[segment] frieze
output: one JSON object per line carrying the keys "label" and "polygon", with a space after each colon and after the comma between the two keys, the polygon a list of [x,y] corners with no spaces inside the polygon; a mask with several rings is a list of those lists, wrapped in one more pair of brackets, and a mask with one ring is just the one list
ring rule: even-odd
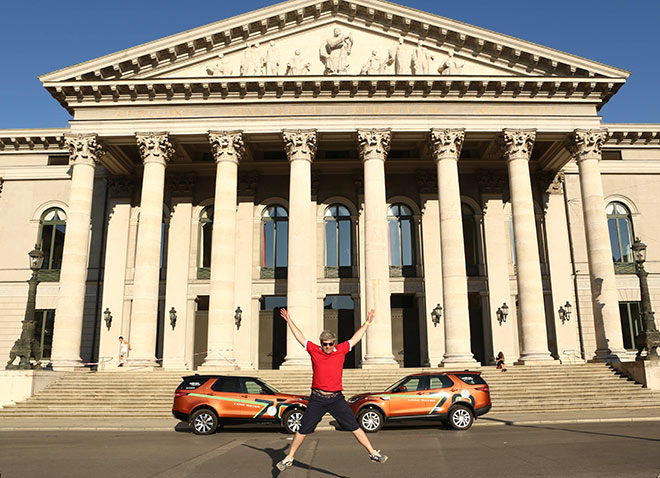
{"label": "frieze", "polygon": [[167,133],[136,133],[136,139],[140,155],[144,163],[155,162],[165,165],[168,163],[174,153],[174,149],[171,144]]}
{"label": "frieze", "polygon": [[415,178],[418,186],[419,194],[437,194],[438,192],[437,171],[434,169],[429,169],[427,170],[419,170],[415,171]]}
{"label": "frieze", "polygon": [[182,175],[168,176],[166,179],[165,187],[171,197],[192,197],[195,188],[196,180],[196,176],[193,174],[180,174]]}
{"label": "frieze", "polygon": [[100,158],[104,153],[102,146],[99,142],[96,134],[66,134],[63,139],[64,145],[69,151],[69,163],[73,165],[78,164],[87,164],[93,166],[98,162]]}
{"label": "frieze", "polygon": [[371,129],[369,130],[358,130],[357,133],[358,148],[361,160],[364,161],[371,159],[380,159],[385,160],[391,145],[391,129]]}
{"label": "frieze", "polygon": [[490,173],[488,174],[481,174],[478,179],[479,187],[481,194],[496,195],[501,194],[503,195],[508,189],[508,177],[504,174]]}
{"label": "frieze", "polygon": [[250,171],[246,172],[239,172],[238,177],[237,192],[239,196],[244,196],[253,197],[256,191],[257,186],[259,177],[258,173],[254,171]]}
{"label": "frieze", "polygon": [[609,133],[607,129],[586,130],[576,129],[569,137],[565,143],[565,146],[568,150],[578,162],[585,159],[601,159],[602,155],[602,147],[609,137]]}
{"label": "frieze", "polygon": [[111,198],[132,198],[135,190],[136,184],[134,178],[127,176],[113,176],[108,179],[108,186]]}

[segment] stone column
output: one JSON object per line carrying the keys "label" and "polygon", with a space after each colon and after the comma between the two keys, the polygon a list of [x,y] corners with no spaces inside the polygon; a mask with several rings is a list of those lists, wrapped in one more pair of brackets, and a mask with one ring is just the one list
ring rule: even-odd
{"label": "stone column", "polygon": [[64,136],[64,142],[70,152],[69,162],[72,167],[72,177],[67,215],[67,224],[60,277],[60,287],[55,317],[51,361],[54,370],[66,370],[81,365],[80,349],[82,336],[83,317],[86,285],[94,175],[96,163],[103,153],[96,134],[72,134]]}
{"label": "stone column", "polygon": [[610,134],[605,130],[582,130],[576,129],[570,137],[566,145],[578,164],[590,277],[592,301],[597,345],[596,356],[599,360],[614,361],[628,358],[623,344],[615,276],[610,243],[599,165],[602,147]]}
{"label": "stone column", "polygon": [[235,272],[237,185],[238,164],[245,151],[242,131],[225,131],[223,132],[209,132],[209,138],[216,163],[216,179],[211,259],[211,270],[208,327],[208,353],[202,368],[237,369],[234,354],[234,319],[235,307],[234,292]]}
{"label": "stone column", "polygon": [[[316,261],[314,246],[315,223],[311,209],[311,164],[315,156],[317,147],[316,130],[283,130],[282,135],[290,166],[289,191],[289,219],[287,285],[287,308],[296,324],[309,340],[315,341],[319,338],[308,335],[315,330],[314,306],[316,273],[315,268]],[[287,327],[287,354],[282,367],[307,367],[310,362],[309,357]]]}
{"label": "stone column", "polygon": [[144,164],[137,239],[133,295],[132,315],[129,340],[133,349],[129,356],[129,364],[139,366],[158,366],[155,356],[159,290],[160,258],[162,235],[163,207],[165,169],[174,151],[166,133],[137,133],[136,138],[141,157]]}
{"label": "stone column", "polygon": [[[508,243],[506,235],[508,221],[504,213],[503,191],[506,186],[506,177],[495,174],[484,174],[479,179],[484,216],[485,257],[486,262],[488,289],[488,308],[494,355],[501,351],[507,360],[511,360],[518,356],[515,330],[517,326],[515,300],[512,300],[509,280]],[[497,310],[501,308],[505,302],[509,310],[506,321],[498,320]]]}
{"label": "stone column", "polygon": [[513,222],[521,332],[522,349],[519,364],[534,364],[553,363],[548,349],[543,290],[541,275],[535,215],[529,167],[529,162],[535,139],[536,130],[512,130],[504,129],[503,133],[501,147],[508,164],[509,183]]}
{"label": "stone column", "polygon": [[[167,270],[164,315],[163,359],[162,364],[163,369],[182,370],[188,368],[186,353],[186,333],[188,329],[188,321],[194,321],[194,315],[188,315],[188,288],[190,264],[191,233],[192,217],[192,195],[194,188],[194,176],[187,175],[168,178],[167,187],[170,193],[171,203],[171,214],[168,231]],[[170,313],[175,314],[176,320],[172,325]]]}
{"label": "stone column", "polygon": [[431,145],[437,168],[439,197],[440,237],[442,264],[443,298],[443,320],[445,331],[445,352],[442,365],[452,367],[472,366],[476,363],[471,351],[469,313],[461,205],[457,165],[464,139],[464,129],[447,129],[443,130],[431,129]]}
{"label": "stone column", "polygon": [[389,129],[357,130],[357,137],[360,156],[364,167],[365,264],[366,314],[370,309],[375,309],[375,320],[366,334],[367,349],[362,368],[385,366],[397,367],[397,363],[392,354],[392,339],[390,301],[388,231],[384,164],[390,148],[391,133]]}

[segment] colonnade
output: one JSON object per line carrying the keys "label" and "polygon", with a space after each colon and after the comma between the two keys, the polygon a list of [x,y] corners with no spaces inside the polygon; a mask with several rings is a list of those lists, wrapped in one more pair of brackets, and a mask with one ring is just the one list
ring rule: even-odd
{"label": "colonnade", "polygon": [[[430,134],[431,150],[437,167],[442,295],[445,352],[440,365],[456,367],[476,365],[470,347],[470,331],[458,168],[465,132],[461,129],[433,129]],[[94,168],[102,153],[96,134],[70,135],[65,138],[73,171],[59,295],[55,319],[52,359],[53,369],[68,369],[80,365],[80,350],[87,265]],[[242,131],[209,132],[209,139],[216,164],[216,174],[209,305],[208,354],[202,369],[236,369],[233,340],[237,186],[237,169],[245,150]],[[519,361],[526,364],[550,363],[538,247],[529,164],[535,139],[535,130],[502,130],[499,143],[508,167],[508,179],[515,244],[521,351]],[[396,366],[391,347],[390,288],[385,166],[393,133],[388,129],[357,130],[356,141],[364,173],[365,310],[376,309],[376,322],[366,335],[364,367]],[[166,133],[137,133],[136,140],[144,164],[130,327],[131,360],[135,365],[156,366],[155,352],[162,211],[166,167],[174,151]],[[570,134],[566,145],[578,162],[583,205],[599,358],[612,360],[624,353],[619,323],[615,280],[609,245],[599,166],[602,145],[607,137],[606,130],[576,130]],[[290,167],[287,305],[301,328],[315,330],[316,287],[315,218],[311,194],[311,166],[317,150],[315,130],[283,130],[282,137]],[[289,332],[284,367],[306,366],[308,357]],[[497,212],[483,224],[501,244],[505,239],[497,225],[502,215]],[[508,286],[489,280],[490,294],[508,300]],[[482,199],[501,208],[502,198],[486,196]],[[486,251],[493,263],[498,261],[497,251]]]}

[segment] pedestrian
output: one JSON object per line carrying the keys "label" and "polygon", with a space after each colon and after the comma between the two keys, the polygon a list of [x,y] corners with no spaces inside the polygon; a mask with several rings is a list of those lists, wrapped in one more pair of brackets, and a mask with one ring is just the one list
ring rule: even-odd
{"label": "pedestrian", "polygon": [[317,425],[326,413],[330,413],[344,429],[352,432],[359,443],[368,451],[370,460],[377,463],[384,463],[388,457],[374,449],[364,431],[360,428],[354,415],[343,396],[342,375],[345,355],[361,340],[367,329],[373,322],[375,314],[373,308],[369,313],[366,321],[348,341],[336,345],[336,336],[332,331],[324,330],[320,335],[320,346],[308,341],[292,320],[287,310],[282,308],[279,313],[287,323],[296,340],[304,347],[311,357],[313,373],[311,391],[308,406],[301,421],[300,429],[294,436],[288,455],[275,466],[282,472],[292,465],[294,461],[294,455],[303,442],[307,435],[313,433]]}
{"label": "pedestrian", "polygon": [[503,354],[501,351],[497,354],[496,359],[496,368],[501,370],[503,372],[507,371],[507,369],[505,363],[505,359]]}
{"label": "pedestrian", "polygon": [[127,362],[127,357],[128,353],[131,348],[129,342],[124,339],[122,335],[119,338],[119,367],[123,367]]}

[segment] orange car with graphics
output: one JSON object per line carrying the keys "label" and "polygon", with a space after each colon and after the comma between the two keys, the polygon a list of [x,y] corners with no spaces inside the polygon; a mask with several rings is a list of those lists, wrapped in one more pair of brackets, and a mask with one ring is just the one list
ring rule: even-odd
{"label": "orange car with graphics", "polygon": [[208,435],[227,424],[253,422],[280,423],[288,433],[294,433],[299,429],[301,419],[308,402],[307,396],[280,393],[273,387],[258,378],[241,376],[204,375],[183,376],[183,382],[176,388],[172,412],[175,418],[189,423],[194,433],[200,435]]}
{"label": "orange car with graphics", "polygon": [[387,421],[411,419],[428,419],[441,420],[457,430],[468,430],[476,418],[488,412],[491,408],[490,394],[488,385],[478,372],[467,371],[459,372],[446,372],[412,374],[404,377],[383,392],[358,394],[348,399],[349,405],[357,417],[360,426],[366,433],[378,432]]}

